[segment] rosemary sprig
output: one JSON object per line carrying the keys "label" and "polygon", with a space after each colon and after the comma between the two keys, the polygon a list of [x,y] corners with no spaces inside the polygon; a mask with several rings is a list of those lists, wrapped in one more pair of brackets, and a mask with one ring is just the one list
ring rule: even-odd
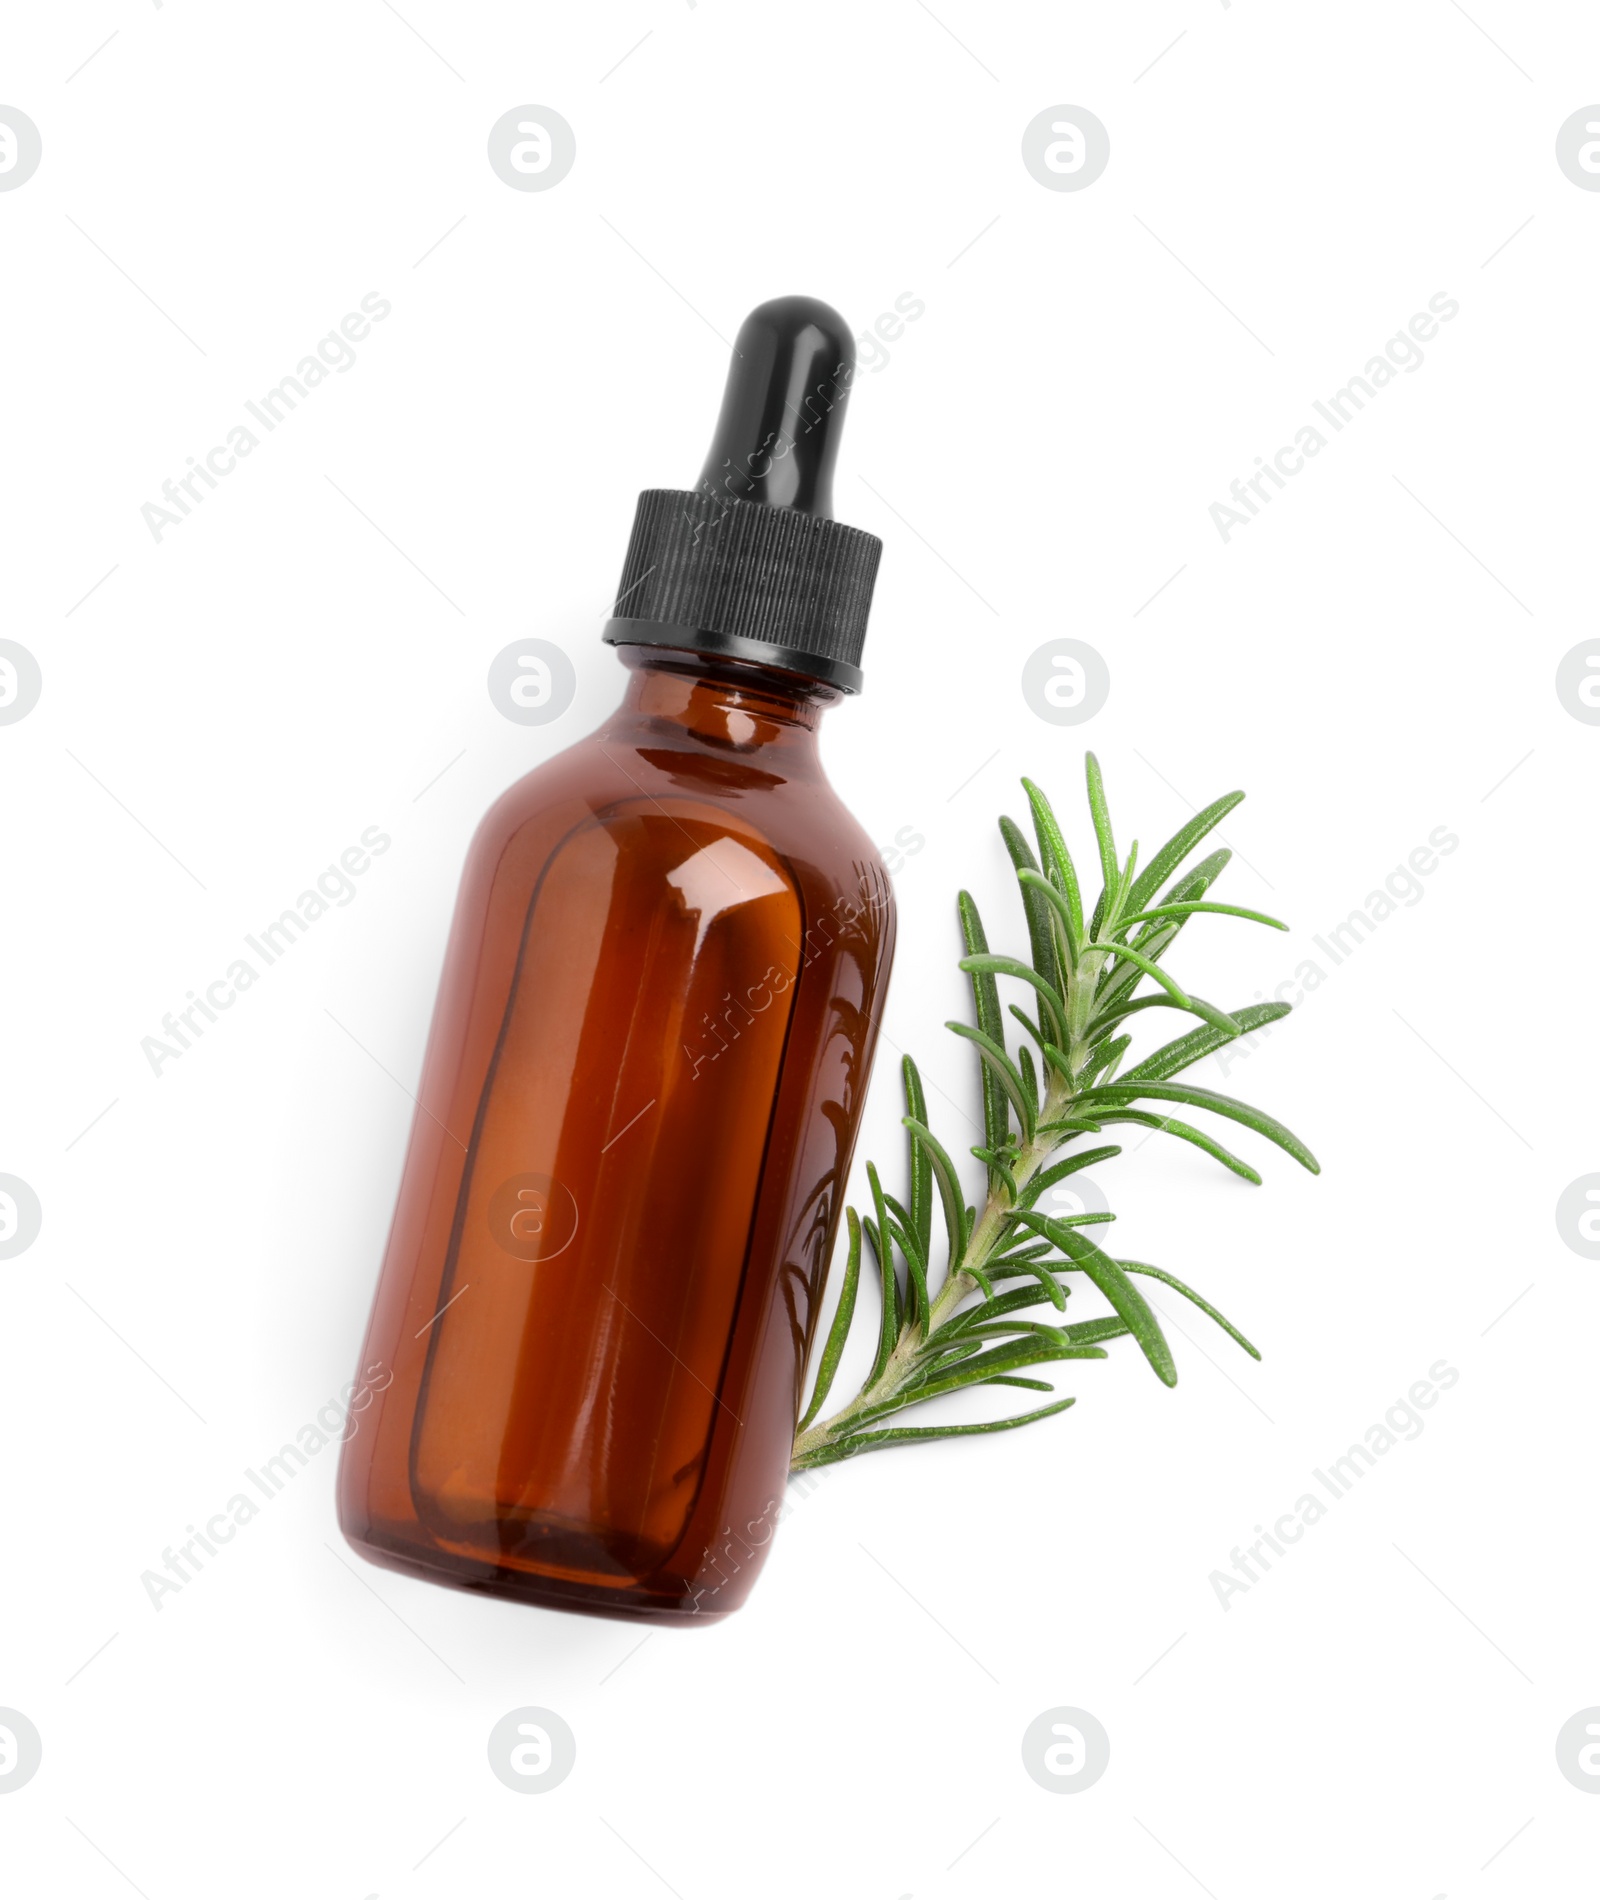
{"label": "rosemary sprig", "polygon": [[[1008,817],[999,826],[1019,882],[1032,961],[991,952],[977,907],[965,891],[957,902],[976,1020],[946,1025],[977,1049],[986,1139],[971,1151],[987,1168],[987,1192],[981,1211],[967,1204],[956,1165],[930,1128],[921,1077],[909,1055],[902,1067],[909,1149],[908,1202],[889,1196],[870,1162],[871,1213],[847,1209],[848,1246],[843,1287],[794,1445],[792,1470],[807,1469],[896,1442],[1009,1430],[1061,1411],[1076,1402],[1068,1396],[1014,1416],[973,1424],[885,1424],[914,1405],[978,1384],[1053,1392],[1033,1371],[1055,1361],[1106,1358],[1106,1343],[1131,1334],[1164,1385],[1177,1383],[1172,1353],[1137,1279],[1158,1280],[1195,1304],[1255,1358],[1258,1349],[1198,1293],[1162,1269],[1114,1256],[1086,1230],[1114,1219],[1108,1214],[1049,1215],[1039,1211],[1040,1197],[1071,1174],[1121,1153],[1119,1146],[1074,1147],[1112,1125],[1135,1124],[1190,1142],[1254,1185],[1262,1177],[1208,1133],[1167,1113],[1169,1105],[1198,1109],[1256,1131],[1316,1174],[1316,1158],[1282,1123],[1233,1097],[1171,1079],[1227,1042],[1288,1014],[1286,1003],[1259,1004],[1225,1012],[1182,988],[1161,963],[1193,915],[1223,914],[1286,929],[1260,912],[1206,900],[1232,853],[1220,849],[1176,877],[1191,852],[1244,796],[1231,792],[1195,816],[1140,870],[1137,843],[1119,860],[1098,761],[1088,754],[1087,791],[1103,887],[1087,918],[1076,866],[1048,798],[1025,779],[1038,854]],[[819,1421],[855,1318],[865,1238],[881,1291],[876,1353],[860,1392],[832,1416]],[[1201,1024],[1121,1072],[1140,1012],[1175,1007]],[[1106,1298],[1109,1316],[1055,1325],[1026,1315],[1043,1305],[1063,1313],[1075,1274],[1082,1274]],[[1009,1005],[1027,1037],[1010,1050],[998,991],[1000,977],[1019,984],[1034,1013]],[[936,1281],[932,1244],[935,1199],[942,1214],[944,1270]]]}

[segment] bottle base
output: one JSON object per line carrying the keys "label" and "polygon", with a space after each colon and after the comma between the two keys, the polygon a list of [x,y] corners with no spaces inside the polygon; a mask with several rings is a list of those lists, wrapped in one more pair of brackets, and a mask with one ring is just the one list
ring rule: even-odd
{"label": "bottle base", "polygon": [[687,1627],[702,1626],[722,1621],[738,1606],[714,1609],[636,1585],[608,1587],[468,1559],[449,1552],[421,1548],[401,1534],[387,1534],[376,1524],[359,1534],[340,1526],[346,1542],[355,1553],[374,1565],[435,1584],[534,1606],[620,1620]]}

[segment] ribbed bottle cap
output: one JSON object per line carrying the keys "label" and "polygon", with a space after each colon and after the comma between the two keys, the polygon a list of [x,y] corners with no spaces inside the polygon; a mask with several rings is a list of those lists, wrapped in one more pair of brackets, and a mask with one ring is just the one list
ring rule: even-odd
{"label": "ribbed bottle cap", "polygon": [[860,658],[882,544],[876,537],[831,519],[832,470],[855,365],[854,341],[839,314],[813,299],[790,297],[763,304],[749,315],[739,333],[713,447],[696,490],[649,490],[641,493],[615,608],[602,636],[610,643],[669,646],[745,659],[806,675],[852,693],[861,689]]}

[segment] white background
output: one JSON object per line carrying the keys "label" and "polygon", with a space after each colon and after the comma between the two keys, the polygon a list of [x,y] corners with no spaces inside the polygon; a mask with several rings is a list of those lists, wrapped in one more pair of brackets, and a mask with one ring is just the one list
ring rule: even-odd
{"label": "white background", "polygon": [[[1600,18],[1577,6],[1164,4],[1137,9],[655,0],[599,9],[105,1],[12,18],[0,92],[42,130],[40,171],[3,195],[5,636],[38,657],[44,697],[0,738],[6,906],[0,1165],[41,1197],[41,1238],[1,1266],[4,1556],[0,1699],[40,1729],[44,1767],[0,1805],[11,1889],[73,1896],[675,1894],[1295,1896],[1590,1893],[1599,1808],[1557,1772],[1556,1730],[1600,1697],[1592,1484],[1600,1267],[1561,1243],[1556,1197],[1599,1163],[1592,1103],[1595,729],[1563,709],[1554,669],[1594,626],[1595,254],[1600,202],[1557,168],[1556,128],[1600,94]],[[350,1377],[388,1220],[461,856],[487,803],[614,705],[622,673],[600,641],[639,487],[693,483],[741,315],[791,290],[828,298],[862,331],[908,291],[927,306],[852,399],[837,511],[886,542],[862,696],[828,715],[828,770],[875,838],[913,828],[884,1057],[860,1152],[900,1177],[894,1052],[917,1051],[953,1148],[977,1099],[969,1054],[938,1026],[963,1007],[953,894],[972,887],[998,940],[1021,939],[994,822],[1025,771],[1054,790],[1082,844],[1082,742],[1103,759],[1120,836],[1153,847],[1200,802],[1244,786],[1224,895],[1288,917],[1291,939],[1216,918],[1186,932],[1178,974],[1226,1006],[1271,990],[1440,825],[1460,846],[1226,1083],[1288,1120],[1321,1155],[1320,1181],[1246,1134],[1260,1190],[1165,1140],[1100,1170],[1126,1250],[1191,1278],[1264,1346],[1259,1368],[1182,1312],[1174,1393],[1125,1344],[1062,1382],[1079,1406],[1027,1432],[860,1459],[799,1495],[748,1608],[709,1631],[655,1633],[445,1593],[359,1564],[336,1535],[331,1449],[159,1612],[139,1580]],[[372,824],[394,846],[284,961],[158,1079],[139,1045]],[[190,518],[155,542],[141,510],[373,290],[393,314]],[[1274,1570],[1223,1610],[1209,1579],[1442,1357],[1460,1382]],[[1249,527],[1224,542],[1207,513],[1441,291],[1460,313]],[[490,1777],[487,1731],[523,1703],[559,1710],[579,1741],[572,1778],[532,1800]],[[1091,189],[1046,191],[1021,163],[1023,126],[1058,102],[1088,107],[1110,128],[1111,164]],[[484,688],[490,659],[530,635],[572,654],[578,697],[551,727],[511,725]],[[1112,1737],[1105,1778],[1065,1799],[1024,1775],[1022,1730],[1058,1704],[1092,1710]],[[1026,656],[1067,634],[1106,657],[1112,696],[1087,727],[1046,725],[1020,695]],[[555,190],[508,190],[485,160],[488,126],[530,101],[573,125],[578,162]]]}

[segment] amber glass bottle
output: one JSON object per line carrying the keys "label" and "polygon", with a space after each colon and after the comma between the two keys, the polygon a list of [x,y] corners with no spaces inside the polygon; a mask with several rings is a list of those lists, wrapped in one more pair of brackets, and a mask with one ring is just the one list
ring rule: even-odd
{"label": "amber glass bottle", "polygon": [[631,673],[623,705],[599,731],[512,786],[483,820],[465,866],[401,1189],[361,1364],[373,1400],[344,1446],[339,1505],[345,1536],[372,1561],[444,1582],[558,1607],[695,1623],[739,1607],[762,1561],[783,1495],[802,1379],[867,1084],[894,935],[892,894],[878,852],[829,787],[816,750],[822,710],[854,688],[879,543],[830,519],[830,471],[854,361],[848,332],[828,307],[795,297],[760,307],[741,329],[715,446],[698,489],[643,494],[610,639]]}

